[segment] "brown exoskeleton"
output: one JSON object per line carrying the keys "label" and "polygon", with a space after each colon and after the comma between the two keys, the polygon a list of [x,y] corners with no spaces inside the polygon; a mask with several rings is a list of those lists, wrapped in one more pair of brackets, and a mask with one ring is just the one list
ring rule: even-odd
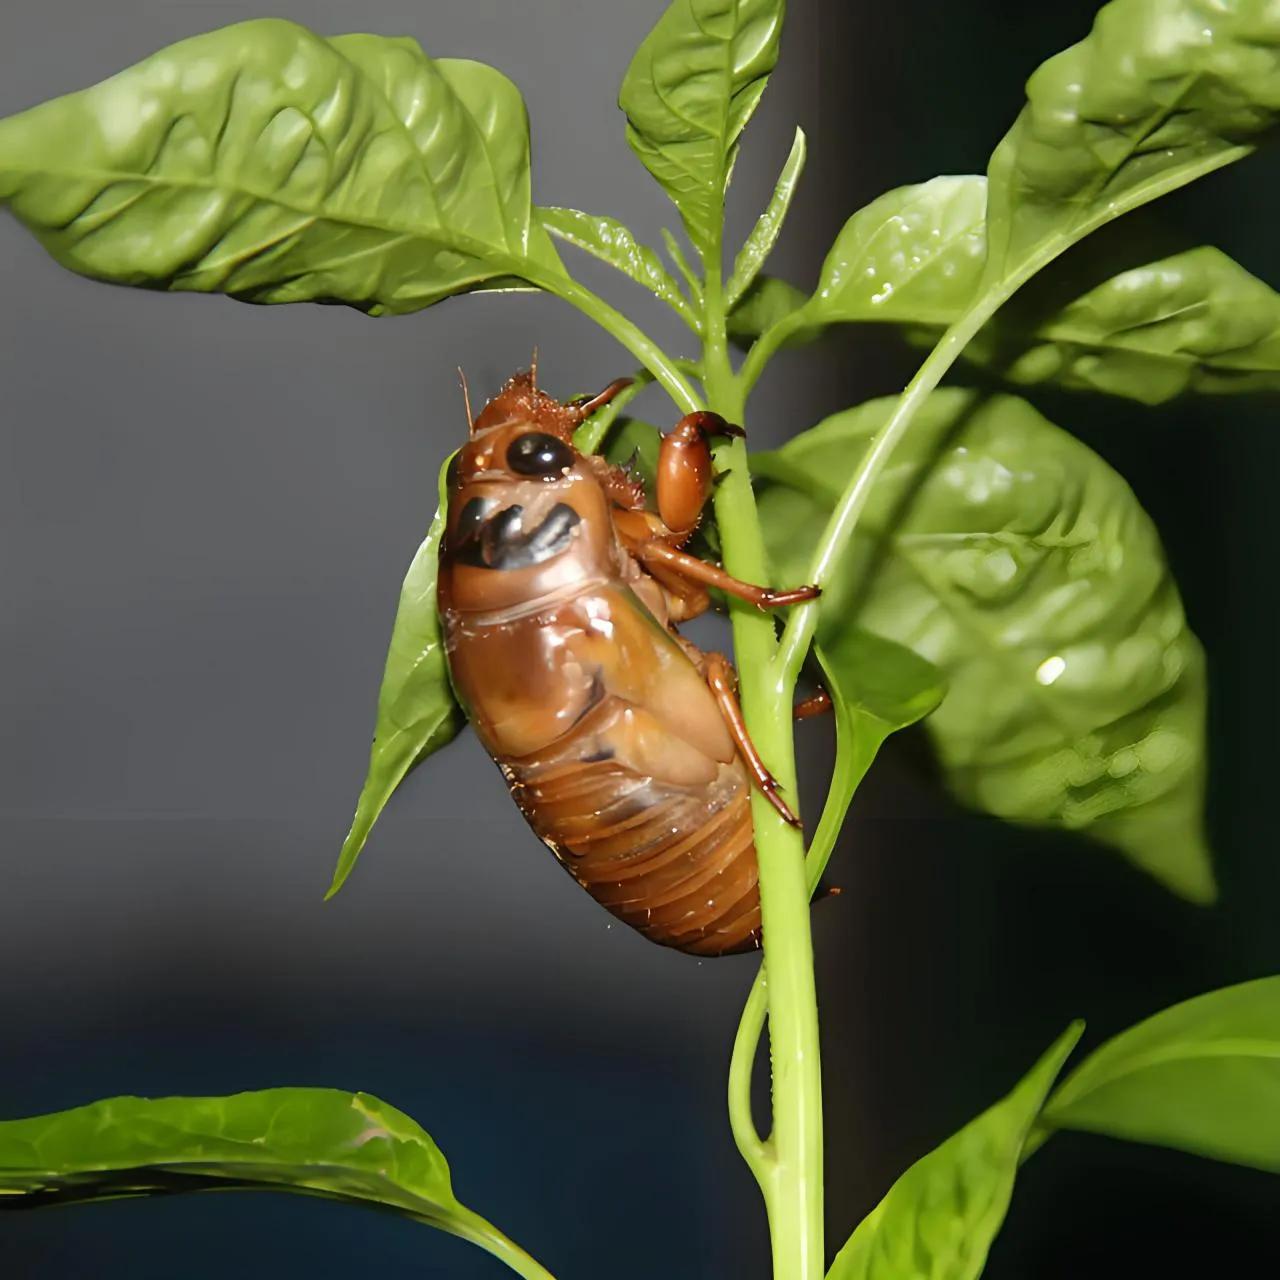
{"label": "brown exoskeleton", "polygon": [[709,436],[742,433],[713,413],[688,414],[661,443],[656,480],[656,512],[646,510],[644,490],[625,471],[573,448],[572,432],[627,383],[620,381],[585,403],[561,403],[537,389],[533,371],[514,376],[471,424],[471,434],[449,469],[447,523],[441,546],[437,594],[451,678],[479,738],[499,766],[529,824],[576,880],[608,910],[655,942],[699,955],[716,955],[758,947],[760,914],[749,788],[754,782],[786,821],[799,825],[747,734],[735,693],[735,674],[724,656],[701,651],[673,628],[709,608],[708,585],[766,608],[814,598],[815,588],[780,591],[745,583],[680,549],[697,526],[713,480]]}

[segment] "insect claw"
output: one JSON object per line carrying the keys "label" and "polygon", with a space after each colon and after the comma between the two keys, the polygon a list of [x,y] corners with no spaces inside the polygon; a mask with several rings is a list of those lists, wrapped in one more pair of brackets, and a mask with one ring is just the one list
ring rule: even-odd
{"label": "insect claw", "polygon": [[770,775],[759,784],[763,794],[785,823],[797,829],[803,830],[803,824],[781,797],[777,782]]}
{"label": "insect claw", "polygon": [[758,608],[765,609],[802,603],[818,598],[822,593],[822,589],[814,584],[791,589],[764,589],[758,602]]}

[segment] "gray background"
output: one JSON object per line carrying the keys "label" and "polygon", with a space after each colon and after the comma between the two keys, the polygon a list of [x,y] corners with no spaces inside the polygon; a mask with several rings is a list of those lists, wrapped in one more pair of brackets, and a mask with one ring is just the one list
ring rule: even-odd
{"label": "gray background", "polygon": [[[627,371],[629,358],[562,303],[533,296],[463,298],[409,319],[374,321],[337,308],[265,308],[104,288],[63,273],[9,220],[0,221],[0,561],[5,603],[0,619],[0,1113],[31,1114],[112,1093],[218,1093],[292,1082],[376,1091],[422,1120],[450,1156],[461,1196],[504,1226],[562,1276],[765,1275],[766,1245],[756,1191],[733,1151],[722,1112],[723,1068],[752,959],[697,963],[614,928],[529,835],[484,755],[467,735],[414,777],[380,823],[356,875],[334,903],[320,903],[358,789],[398,582],[432,512],[435,469],[464,426],[455,365],[483,396],[540,347],[544,384],[567,396]],[[825,1032],[833,1247],[901,1169],[1005,1090],[1072,1015],[1087,1014],[1095,1040],[1184,995],[1280,968],[1270,791],[1275,707],[1271,405],[1212,402],[1158,412],[1050,396],[1048,410],[1119,464],[1162,526],[1214,667],[1214,816],[1226,896],[1214,913],[1181,906],[1100,851],[963,816],[937,798],[911,742],[891,753],[863,792],[834,870],[846,894],[816,913]],[[1025,72],[1086,30],[1093,6],[902,2],[893,7],[800,0],[733,189],[732,239],[749,228],[800,121],[810,135],[810,168],[773,268],[805,283],[846,214],[892,184],[978,168],[1019,105]],[[663,7],[659,2],[279,0],[269,10],[329,33],[355,29],[417,36],[430,52],[492,61],[522,86],[533,121],[536,199],[621,215],[648,240],[671,215],[624,143],[613,97],[631,51]],[[90,1207],[0,1220],[5,1276],[497,1276],[484,1256],[398,1221],[281,1197],[213,1198]],[[990,1276],[1130,1275],[1122,1245],[1139,1239],[1151,1270],[1207,1275],[1225,1226],[1241,1248],[1280,1246],[1272,1184],[1261,1175],[1087,1139],[1064,1138],[1029,1167]],[[6,0],[0,11],[0,113],[88,84],[180,37],[265,11],[233,0]],[[784,353],[752,404],[752,438],[774,442],[831,410],[900,385],[908,359],[880,334],[850,334],[811,353]],[[1213,240],[1277,283],[1276,161],[1263,159],[1169,202],[1160,217],[1178,245]],[[656,303],[568,251],[570,264],[678,350],[686,336]],[[812,810],[828,748],[826,727],[805,726],[803,748]],[[665,424],[672,411],[653,395],[641,406]]]}

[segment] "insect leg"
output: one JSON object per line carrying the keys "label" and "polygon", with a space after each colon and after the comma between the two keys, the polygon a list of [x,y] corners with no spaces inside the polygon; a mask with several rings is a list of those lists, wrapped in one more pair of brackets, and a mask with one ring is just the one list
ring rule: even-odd
{"label": "insect leg", "polygon": [[760,608],[768,608],[794,604],[814,599],[820,595],[820,587],[808,586],[791,589],[774,589],[747,583],[733,577],[720,567],[710,564],[658,540],[640,543],[631,548],[632,554],[647,568],[663,567],[693,581],[715,587]]}
{"label": "insect leg", "polygon": [[793,709],[793,719],[798,720],[806,719],[832,710],[832,699],[825,689],[819,688],[812,694],[796,703]]}
{"label": "insect leg", "polygon": [[693,533],[699,522],[714,479],[709,441],[712,436],[742,436],[744,431],[715,413],[701,411],[684,416],[661,441],[656,471],[655,487],[658,513],[666,526],[681,543]]}
{"label": "insect leg", "polygon": [[778,785],[759,755],[749,735],[736,694],[734,671],[728,661],[720,654],[710,653],[705,655],[703,672],[723,716],[732,738],[754,782],[785,822],[799,829],[803,825],[779,794]]}

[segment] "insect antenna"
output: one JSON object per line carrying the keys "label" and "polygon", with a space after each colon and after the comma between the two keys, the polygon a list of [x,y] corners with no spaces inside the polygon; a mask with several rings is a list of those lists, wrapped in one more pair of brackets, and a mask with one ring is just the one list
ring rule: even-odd
{"label": "insect antenna", "polygon": [[538,347],[535,345],[532,351],[530,369],[530,380],[531,390],[536,393],[538,389],[537,385],[538,363]]}
{"label": "insect antenna", "polygon": [[464,398],[464,404],[469,434],[473,434],[475,422],[472,412],[467,379],[462,367],[458,365],[458,372]]}

